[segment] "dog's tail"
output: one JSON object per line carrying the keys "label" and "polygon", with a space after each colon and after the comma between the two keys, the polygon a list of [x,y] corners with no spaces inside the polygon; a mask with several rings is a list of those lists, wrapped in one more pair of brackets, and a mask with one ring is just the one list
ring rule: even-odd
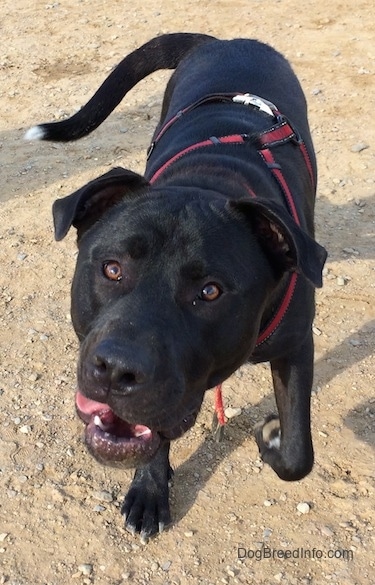
{"label": "dog's tail", "polygon": [[76,140],[89,134],[103,122],[122,100],[128,91],[132,88],[141,80],[152,73],[160,69],[175,69],[181,61],[191,49],[200,44],[214,39],[214,37],[202,34],[184,33],[177,33],[173,34],[167,34],[154,38],[125,57],[111,73],[93,96],[74,116],[62,121],[42,124],[31,128],[25,133],[25,140],[46,140],[64,142]]}

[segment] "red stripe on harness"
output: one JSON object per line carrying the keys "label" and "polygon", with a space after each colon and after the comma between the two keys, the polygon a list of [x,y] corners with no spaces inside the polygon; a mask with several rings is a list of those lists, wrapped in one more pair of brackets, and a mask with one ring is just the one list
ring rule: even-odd
{"label": "red stripe on harness", "polygon": [[184,149],[175,155],[170,159],[163,164],[154,174],[149,181],[152,185],[165,170],[175,162],[185,155],[193,151],[207,146],[211,146],[219,144],[240,144],[246,141],[243,136],[239,134],[235,134],[218,138],[214,137],[208,139],[192,145]]}
{"label": "red stripe on harness", "polygon": [[314,188],[316,188],[315,180],[314,175],[313,169],[310,158],[306,146],[301,140],[299,143],[299,147],[302,153],[307,169],[309,173],[311,182]]}
{"label": "red stripe on harness", "polygon": [[292,216],[297,225],[300,226],[300,222],[294,201],[293,197],[286,181],[282,172],[280,168],[275,165],[275,160],[270,150],[268,149],[264,149],[259,151],[260,155],[268,166],[270,170],[277,180],[284,194],[286,199]]}
{"label": "red stripe on harness", "polygon": [[279,124],[275,126],[270,130],[264,131],[259,135],[258,140],[262,148],[266,148],[277,143],[284,143],[297,137],[293,129],[285,119],[284,121]]}
{"label": "red stripe on harness", "polygon": [[294,292],[297,281],[297,273],[293,272],[291,275],[288,287],[281,304],[275,316],[267,326],[260,334],[257,339],[256,346],[258,346],[271,336],[280,324],[288,308],[293,297]]}

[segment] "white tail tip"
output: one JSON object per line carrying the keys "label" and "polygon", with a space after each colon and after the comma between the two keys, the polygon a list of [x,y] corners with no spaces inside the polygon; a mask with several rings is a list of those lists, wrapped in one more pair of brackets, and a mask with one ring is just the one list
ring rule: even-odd
{"label": "white tail tip", "polygon": [[41,140],[45,137],[45,133],[44,129],[40,126],[33,126],[25,133],[24,138],[26,140]]}

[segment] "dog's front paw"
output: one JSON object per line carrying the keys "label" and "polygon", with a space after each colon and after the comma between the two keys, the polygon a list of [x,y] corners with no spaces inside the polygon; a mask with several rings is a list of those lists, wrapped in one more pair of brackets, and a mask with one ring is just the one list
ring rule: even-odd
{"label": "dog's front paw", "polygon": [[312,469],[314,457],[309,427],[303,434],[298,426],[292,427],[287,434],[282,436],[279,417],[271,414],[264,422],[255,426],[255,437],[259,448],[260,454],[264,462],[270,465],[280,478],[286,481],[296,481],[301,479],[307,475]]}
{"label": "dog's front paw", "polygon": [[151,536],[162,532],[171,521],[169,503],[169,481],[172,477],[173,473],[171,466],[166,474],[162,474],[146,467],[137,470],[129,490],[125,498],[121,511],[125,520],[125,527],[133,534],[139,532],[142,543],[146,543]]}
{"label": "dog's front paw", "polygon": [[260,451],[262,458],[269,449],[275,449],[279,450],[281,442],[281,435],[280,422],[279,418],[275,415],[270,415],[262,422],[257,424],[254,429],[255,435],[256,440]]}

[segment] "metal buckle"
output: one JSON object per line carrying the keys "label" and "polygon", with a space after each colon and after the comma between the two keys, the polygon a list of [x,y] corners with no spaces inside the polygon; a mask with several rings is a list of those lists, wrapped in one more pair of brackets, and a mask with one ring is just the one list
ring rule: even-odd
{"label": "metal buckle", "polygon": [[235,103],[240,103],[247,106],[252,106],[265,113],[270,116],[274,117],[277,110],[276,106],[271,102],[260,97],[252,94],[247,93],[245,94],[239,94],[233,97],[232,100]]}

